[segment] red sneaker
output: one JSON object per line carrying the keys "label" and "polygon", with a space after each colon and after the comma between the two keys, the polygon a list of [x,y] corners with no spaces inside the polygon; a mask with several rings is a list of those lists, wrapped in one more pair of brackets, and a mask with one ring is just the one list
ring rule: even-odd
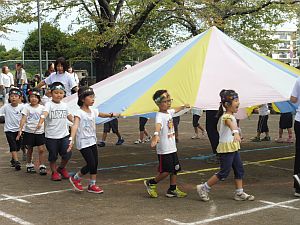
{"label": "red sneaker", "polygon": [[70,176],[69,179],[70,182],[73,186],[76,191],[81,191],[79,192],[83,191],[83,188],[81,183],[81,179],[76,180],[73,176]]}
{"label": "red sneaker", "polygon": [[70,176],[69,175],[68,170],[67,172],[66,168],[62,168],[62,170],[59,166],[57,169],[57,172],[61,174],[63,179],[69,179]]}
{"label": "red sneaker", "polygon": [[91,193],[95,193],[99,194],[103,193],[103,190],[99,187],[96,185],[90,185],[89,184],[88,189],[87,191]]}
{"label": "red sneaker", "polygon": [[61,181],[61,177],[59,173],[55,172],[53,172],[51,176],[51,180],[56,181]]}

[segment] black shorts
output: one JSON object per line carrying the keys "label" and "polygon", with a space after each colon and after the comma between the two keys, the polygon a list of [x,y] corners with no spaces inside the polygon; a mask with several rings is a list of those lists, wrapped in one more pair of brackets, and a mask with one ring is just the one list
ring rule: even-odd
{"label": "black shorts", "polygon": [[68,160],[71,158],[72,152],[67,152],[67,150],[69,146],[69,136],[67,136],[65,137],[60,139],[56,139],[46,138],[46,143],[45,141],[46,147],[49,153],[48,160],[50,162],[55,162],[57,159],[59,154],[63,160]]}
{"label": "black shorts", "polygon": [[280,129],[285,129],[292,128],[293,124],[293,116],[291,112],[287,113],[281,113],[280,117],[279,126]]}
{"label": "black shorts", "polygon": [[171,173],[176,174],[181,170],[181,167],[178,159],[177,152],[173,152],[175,153],[165,154],[158,154],[158,158],[159,162],[158,171],[160,173],[167,172]]}
{"label": "black shorts", "polygon": [[139,117],[139,131],[145,131],[145,126],[148,120],[148,118],[143,117]]}
{"label": "black shorts", "polygon": [[5,132],[8,143],[10,148],[10,152],[17,151],[19,151],[21,146],[21,140],[17,141],[16,138],[18,134],[18,132]]}
{"label": "black shorts", "polygon": [[263,116],[259,116],[257,131],[258,132],[260,133],[269,132],[268,124],[268,120],[269,116],[267,115]]}
{"label": "black shorts", "polygon": [[32,133],[24,132],[23,137],[23,145],[25,145],[31,147],[40,146],[45,144],[45,136],[44,132],[43,134],[36,134]]}
{"label": "black shorts", "polygon": [[109,133],[111,129],[113,133],[117,133],[118,131],[118,121],[116,118],[108,122],[104,123],[104,127],[103,132],[108,133]]}
{"label": "black shorts", "polygon": [[200,116],[195,114],[193,114],[193,127],[195,128],[199,126],[199,122]]}

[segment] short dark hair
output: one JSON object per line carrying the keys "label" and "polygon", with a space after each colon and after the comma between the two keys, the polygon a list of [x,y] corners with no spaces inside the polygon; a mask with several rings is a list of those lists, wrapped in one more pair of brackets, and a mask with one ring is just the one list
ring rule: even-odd
{"label": "short dark hair", "polygon": [[16,66],[23,68],[25,66],[21,63],[16,63]]}
{"label": "short dark hair", "polygon": [[4,73],[6,68],[8,68],[8,66],[7,65],[3,65],[2,68],[2,73]]}
{"label": "short dark hair", "polygon": [[63,66],[64,72],[68,70],[68,66],[67,62],[64,57],[61,57],[57,58],[57,59],[54,64],[56,73],[57,71],[57,65],[60,64]]}
{"label": "short dark hair", "polygon": [[153,97],[152,97],[155,103],[159,103],[158,99],[159,101],[159,99],[163,94],[169,92],[166,90],[158,90],[154,93]]}
{"label": "short dark hair", "polygon": [[54,90],[56,90],[56,87],[62,86],[64,88],[66,87],[60,82],[55,82],[51,84],[50,87],[51,92]]}
{"label": "short dark hair", "polygon": [[83,86],[84,87],[80,87],[78,91],[78,100],[77,105],[81,107],[82,105],[83,107],[83,101],[85,98],[86,97],[90,95],[94,95],[94,92],[92,88],[91,87]]}

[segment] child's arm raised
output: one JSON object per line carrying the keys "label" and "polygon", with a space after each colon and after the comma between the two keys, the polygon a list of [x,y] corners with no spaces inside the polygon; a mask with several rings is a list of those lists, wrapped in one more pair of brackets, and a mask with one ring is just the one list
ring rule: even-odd
{"label": "child's arm raised", "polygon": [[151,147],[154,148],[160,140],[159,135],[159,131],[160,133],[161,127],[162,125],[160,123],[156,123],[155,126],[155,131],[151,141]]}
{"label": "child's arm raised", "polygon": [[231,129],[232,133],[232,134],[234,137],[234,141],[242,142],[241,141],[241,139],[239,134],[238,127],[233,123],[231,119],[226,119],[224,122],[226,126],[227,126]]}
{"label": "child's arm raised", "polygon": [[67,150],[69,153],[72,150],[73,142],[75,138],[75,135],[77,131],[79,124],[80,120],[81,119],[77,116],[74,117],[73,126],[71,128],[71,132],[69,140],[70,142],[69,141],[69,146]]}
{"label": "child's arm raised", "polygon": [[190,105],[189,104],[185,104],[179,107],[175,108],[174,107],[175,113],[176,113],[187,108],[190,108]]}
{"label": "child's arm raised", "polygon": [[121,115],[118,113],[105,113],[99,112],[98,115],[98,117],[107,118],[119,117]]}
{"label": "child's arm raised", "polygon": [[19,140],[22,134],[23,129],[24,125],[25,124],[27,120],[27,116],[24,114],[23,114],[20,122],[20,126],[18,134],[16,138],[16,140]]}

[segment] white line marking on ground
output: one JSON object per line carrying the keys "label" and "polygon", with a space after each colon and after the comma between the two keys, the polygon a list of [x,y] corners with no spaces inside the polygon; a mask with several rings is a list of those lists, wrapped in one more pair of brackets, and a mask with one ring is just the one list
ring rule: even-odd
{"label": "white line marking on ground", "polygon": [[21,199],[13,199],[14,197],[9,195],[3,194],[1,195],[7,198],[11,198],[13,200],[24,203],[29,203],[31,202]]}
{"label": "white line marking on ground", "polygon": [[46,192],[38,193],[26,195],[20,196],[12,196],[4,198],[0,198],[0,201],[15,200],[16,200],[29,197],[39,196],[51,194],[55,193],[59,193],[69,191],[73,189],[65,189],[63,190],[54,191]]}
{"label": "white line marking on ground", "polygon": [[225,215],[213,218],[203,220],[189,223],[186,223],[171,219],[168,218],[164,220],[178,225],[195,225],[208,223],[225,219],[230,219],[230,218],[238,216],[252,213],[263,210],[277,207],[281,207],[282,205],[291,203],[295,202],[300,201],[300,199],[294,199],[292,200],[286,201],[273,204],[270,204],[266,206],[258,207],[252,209],[240,211],[238,212]]}
{"label": "white line marking on ground", "polygon": [[13,221],[19,224],[24,225],[33,225],[32,223],[25,221],[22,219],[10,214],[4,212],[0,210],[0,216],[4,217]]}
{"label": "white line marking on ground", "polygon": [[298,210],[300,209],[295,207],[289,206],[287,206],[280,203],[275,203],[273,202],[260,200],[260,202],[267,204],[272,205],[279,207],[287,208],[290,209],[294,209]]}

